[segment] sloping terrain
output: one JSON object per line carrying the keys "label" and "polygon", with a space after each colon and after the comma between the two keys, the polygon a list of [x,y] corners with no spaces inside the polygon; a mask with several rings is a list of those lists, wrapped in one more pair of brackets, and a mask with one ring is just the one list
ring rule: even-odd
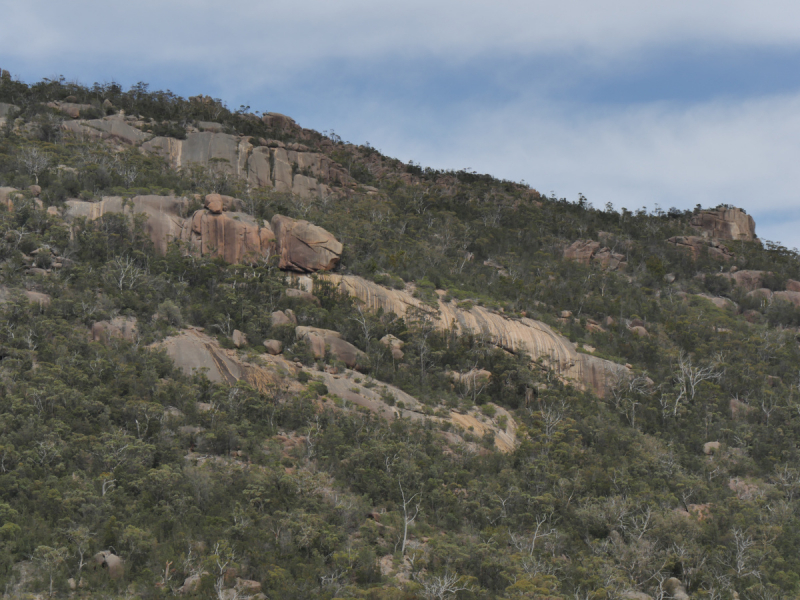
{"label": "sloping terrain", "polygon": [[286,115],[229,111],[221,101],[107,84],[87,88],[55,79],[27,85],[0,73],[0,590],[8,597],[141,598],[577,598],[796,598],[800,592],[800,495],[797,366],[800,362],[800,255],[757,236],[753,219],[735,206],[653,212],[597,209],[584,196],[573,202],[472,171],[439,171],[388,157],[371,147],[303,128]]}

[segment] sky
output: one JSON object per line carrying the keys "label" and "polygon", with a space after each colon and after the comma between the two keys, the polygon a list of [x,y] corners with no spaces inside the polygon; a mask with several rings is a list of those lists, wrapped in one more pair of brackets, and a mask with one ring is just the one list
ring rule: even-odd
{"label": "sky", "polygon": [[289,114],[305,127],[338,133],[345,141],[370,144],[390,156],[440,169],[469,169],[528,184],[543,193],[574,201],[583,193],[597,208],[612,203],[616,209],[712,207],[724,203],[741,207],[755,218],[759,237],[800,248],[800,3],[780,0],[745,1],[539,0],[406,0],[398,3],[379,0],[229,0],[225,3],[202,0],[138,0],[134,3],[98,1],[0,0],[0,67],[27,82],[60,75],[87,85],[115,81],[126,87],[140,81],[186,96],[201,93],[222,99],[230,107]]}

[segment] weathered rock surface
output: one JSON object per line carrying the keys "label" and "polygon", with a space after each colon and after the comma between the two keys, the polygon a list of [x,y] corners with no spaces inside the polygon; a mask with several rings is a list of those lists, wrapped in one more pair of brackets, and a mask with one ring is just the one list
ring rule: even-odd
{"label": "weathered rock surface", "polygon": [[773,300],[780,301],[789,302],[796,306],[800,306],[800,292],[794,291],[778,291],[774,292],[772,296]]}
{"label": "weathered rock surface", "polygon": [[337,359],[345,363],[348,368],[356,368],[361,360],[362,362],[366,355],[360,350],[345,340],[341,339],[341,334],[335,331],[310,327],[302,326],[296,328],[296,335],[298,339],[305,340],[309,343],[314,357],[318,359],[324,358],[327,349]]}
{"label": "weathered rock surface", "polygon": [[717,260],[728,261],[734,258],[734,254],[730,252],[727,248],[714,239],[709,239],[698,236],[674,236],[666,240],[666,241],[680,249],[684,250],[692,254],[692,257],[697,260],[705,250],[709,257]]}
{"label": "weathered rock surface", "polygon": [[279,311],[281,310],[273,312],[271,315],[272,321],[272,327],[292,324],[296,325],[297,323],[296,317],[294,317],[294,313],[288,314],[287,313],[292,311]]}
{"label": "weathered rock surface", "polygon": [[[340,374],[325,372],[317,374],[332,394],[340,397],[345,403],[363,407],[390,420],[399,417],[414,419],[428,419],[439,422],[447,421],[457,426],[456,431],[472,429],[473,435],[482,436],[488,432],[495,436],[495,445],[501,452],[511,452],[517,445],[515,418],[501,407],[495,407],[496,413],[494,420],[486,420],[475,407],[467,414],[451,413],[447,418],[424,415],[425,408],[417,399],[396,387],[382,383],[366,387],[365,383],[358,383],[354,380],[363,376],[347,368]],[[216,340],[197,330],[189,329],[150,347],[156,350],[164,349],[180,369],[190,375],[205,367],[210,380],[231,385],[241,378],[263,392],[269,391],[279,380],[296,392],[304,388],[293,379],[298,370],[294,363],[287,362],[282,356],[261,355],[260,359],[267,364],[258,366],[245,362],[235,351],[222,349]],[[338,336],[338,332],[314,328],[305,328],[306,334],[347,343]],[[449,432],[445,435],[450,443],[467,444],[458,433]],[[394,400],[394,406],[389,406],[384,399],[390,395]],[[501,428],[496,421],[505,416],[505,427]],[[472,451],[480,451],[480,446],[472,444]]]}
{"label": "weathered rock surface", "polygon": [[[305,272],[331,269],[338,263],[343,247],[329,232],[306,221],[296,221],[287,217],[275,216],[272,221],[279,225],[281,236],[278,240],[271,226],[266,222],[241,212],[228,212],[228,208],[236,208],[241,204],[235,198],[213,194],[207,198],[208,208],[200,209],[186,219],[189,199],[169,196],[138,196],[127,200],[120,197],[104,197],[99,203],[71,199],[66,202],[65,218],[69,221],[81,216],[93,221],[108,213],[147,214],[145,229],[159,253],[165,254],[170,242],[177,240],[184,241],[190,250],[202,255],[218,256],[232,264],[255,262],[264,256],[277,250],[281,257],[280,268]],[[8,187],[6,195],[11,197],[16,190]]]}
{"label": "weathered rock surface", "polygon": [[262,343],[265,347],[267,353],[274,356],[282,353],[283,347],[282,341],[277,340],[266,340]]}
{"label": "weathered rock surface", "polygon": [[764,278],[769,273],[764,271],[752,270],[738,270],[734,272],[721,274],[721,275],[730,279],[733,284],[746,290],[751,291],[761,288],[763,288]]}
{"label": "weathered rock surface", "polygon": [[51,298],[48,294],[24,289],[15,289],[4,286],[0,286],[0,304],[2,304],[13,301],[17,299],[24,299],[31,303],[37,304],[41,307],[45,307],[50,306]]}
{"label": "weathered rock surface", "polygon": [[617,253],[606,247],[602,247],[600,243],[592,240],[578,240],[564,250],[564,259],[573,260],[587,265],[593,263],[597,263],[604,269],[613,271],[626,269],[627,263],[625,255]]}
{"label": "weathered rock surface", "polygon": [[93,341],[107,342],[112,339],[121,339],[126,341],[133,342],[138,338],[138,330],[137,319],[134,317],[116,317],[108,321],[100,321],[96,322],[92,325],[91,332]]}
{"label": "weathered rock surface", "polygon": [[82,104],[70,102],[65,102],[56,101],[47,103],[47,107],[53,108],[66,115],[74,119],[80,118],[80,112],[86,110],[90,110],[94,108],[91,104]]}
{"label": "weathered rock surface", "polygon": [[297,220],[279,215],[275,215],[272,219],[272,227],[276,240],[277,250],[279,254],[279,268],[307,273],[322,270],[331,270],[338,264],[343,248],[342,244],[331,234],[324,229],[303,220]]}
{"label": "weathered rock surface", "polygon": [[109,551],[102,551],[95,554],[92,559],[92,563],[94,567],[107,571],[108,575],[111,579],[119,579],[124,576],[124,567],[122,559],[120,557]]}
{"label": "weathered rock surface", "polygon": [[105,197],[98,202],[90,202],[78,200],[66,200],[65,218],[71,220],[77,217],[84,217],[90,220],[95,220],[109,213],[124,213],[128,214],[143,213],[149,217],[145,223],[145,229],[160,254],[165,254],[169,243],[175,240],[182,239],[182,232],[185,226],[185,219],[188,202],[186,198],[170,196],[137,196],[127,200],[117,196]]}
{"label": "weathered rock surface", "polygon": [[141,145],[144,150],[162,155],[176,169],[188,168],[192,163],[245,179],[254,185],[273,188],[277,191],[293,193],[304,198],[317,198],[331,193],[330,188],[321,181],[331,182],[346,179],[344,172],[324,154],[252,145],[249,138],[213,131],[190,132],[184,140],[157,136]]}
{"label": "weathered rock surface", "polygon": [[247,340],[247,336],[242,332],[238,330],[234,330],[231,338],[233,343],[237,348],[241,348],[247,345],[248,341]]}
{"label": "weathered rock surface", "polygon": [[[577,352],[575,345],[543,323],[527,318],[511,319],[478,306],[474,306],[468,310],[461,309],[453,302],[444,302],[440,300],[438,305],[439,315],[430,314],[437,327],[444,329],[454,324],[458,333],[463,334],[470,332],[485,336],[499,347],[511,352],[526,351],[533,360],[542,359],[545,364],[562,376],[589,388],[601,396],[605,394],[607,380],[611,374],[626,369],[615,363],[586,354]],[[388,289],[358,277],[326,274],[324,278],[338,286],[342,291],[363,301],[366,308],[373,310],[381,308],[386,312],[393,312],[399,316],[405,316],[409,308],[432,312],[408,292]]]}
{"label": "weathered rock surface", "polygon": [[213,382],[231,385],[242,378],[258,389],[266,391],[277,381],[288,373],[293,373],[296,368],[280,357],[272,357],[264,354],[273,362],[265,366],[252,365],[243,361],[237,356],[236,351],[222,349],[217,341],[209,336],[195,329],[189,329],[152,345],[151,348],[165,351],[180,369],[189,375],[205,370],[207,378]]}
{"label": "weathered rock surface", "polygon": [[191,249],[203,256],[208,255],[222,257],[227,263],[236,264],[255,261],[274,249],[274,234],[268,224],[245,213],[229,212],[216,213],[206,209],[200,209],[192,215],[188,226],[184,225],[181,230],[180,239],[188,244]]}
{"label": "weathered rock surface", "polygon": [[131,145],[138,145],[150,139],[151,135],[128,124],[121,114],[101,119],[80,120],[63,122],[61,126],[63,130],[79,136],[85,136],[91,139],[115,139]]}
{"label": "weathered rock surface", "polygon": [[391,334],[388,334],[380,339],[380,343],[388,348],[394,360],[402,360],[404,353],[402,349],[405,345],[403,341]]}
{"label": "weathered rock surface", "polygon": [[753,241],[757,239],[755,233],[755,221],[740,208],[718,208],[713,210],[702,211],[692,217],[690,223],[694,227],[700,229],[704,237],[726,240],[732,240]]}

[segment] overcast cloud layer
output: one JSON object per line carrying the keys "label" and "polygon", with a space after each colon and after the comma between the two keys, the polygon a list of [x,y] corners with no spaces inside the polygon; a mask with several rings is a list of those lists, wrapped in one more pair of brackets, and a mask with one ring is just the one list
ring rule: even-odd
{"label": "overcast cloud layer", "polygon": [[736,204],[755,216],[761,237],[800,247],[800,109],[800,4],[793,2],[635,2],[631,0],[539,2],[408,1],[399,3],[354,0],[277,2],[259,0],[227,2],[148,0],[135,3],[26,1],[0,0],[0,66],[28,82],[60,74],[87,84],[115,80],[126,86],[141,80],[186,96],[201,93],[221,98],[231,106],[288,113],[305,126],[336,131],[348,141],[369,142],[389,155],[439,168],[467,168],[527,183],[544,193],[575,199],[580,191],[595,204],[630,208]]}

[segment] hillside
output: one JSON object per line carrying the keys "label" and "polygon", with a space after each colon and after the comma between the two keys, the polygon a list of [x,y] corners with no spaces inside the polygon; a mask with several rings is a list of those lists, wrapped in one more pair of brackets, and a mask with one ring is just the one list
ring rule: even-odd
{"label": "hillside", "polygon": [[85,87],[59,80],[27,85],[0,72],[0,587],[6,597],[365,598],[748,599],[800,597],[800,471],[797,448],[800,437],[800,258],[796,252],[757,238],[754,219],[735,206],[633,212],[544,196],[526,185],[468,171],[438,171],[387,157],[374,148],[303,128],[288,116],[229,109],[219,100],[108,84]]}

